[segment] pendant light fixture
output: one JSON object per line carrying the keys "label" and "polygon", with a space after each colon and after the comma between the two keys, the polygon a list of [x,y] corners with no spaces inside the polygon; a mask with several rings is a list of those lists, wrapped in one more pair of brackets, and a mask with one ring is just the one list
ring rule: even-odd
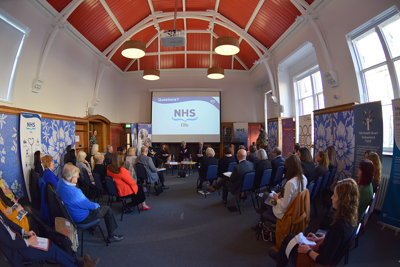
{"label": "pendant light fixture", "polygon": [[143,71],[143,79],[148,80],[156,80],[160,79],[160,71],[156,69],[147,69]]}
{"label": "pendant light fixture", "polygon": [[127,58],[135,59],[142,58],[145,54],[146,49],[146,45],[143,41],[137,40],[129,40],[125,42],[122,47],[122,55]]}
{"label": "pendant light fixture", "polygon": [[218,54],[227,56],[236,54],[240,51],[239,44],[239,40],[234,37],[226,36],[222,37],[219,37],[215,42],[215,52]]}
{"label": "pendant light fixture", "polygon": [[211,79],[220,79],[224,78],[224,69],[219,67],[212,67],[207,70],[207,77]]}

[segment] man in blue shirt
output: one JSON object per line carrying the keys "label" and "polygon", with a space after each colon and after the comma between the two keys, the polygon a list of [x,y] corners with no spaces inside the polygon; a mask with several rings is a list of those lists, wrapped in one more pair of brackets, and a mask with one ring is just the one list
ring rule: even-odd
{"label": "man in blue shirt", "polygon": [[95,220],[104,218],[108,234],[108,242],[117,242],[123,239],[123,235],[114,235],[114,230],[118,227],[111,209],[109,206],[100,207],[99,203],[94,203],[87,199],[80,189],[76,187],[80,171],[77,167],[71,164],[64,165],[62,176],[64,178],[59,180],[56,192],[62,199],[72,219],[75,223],[82,224],[86,224],[94,221]]}

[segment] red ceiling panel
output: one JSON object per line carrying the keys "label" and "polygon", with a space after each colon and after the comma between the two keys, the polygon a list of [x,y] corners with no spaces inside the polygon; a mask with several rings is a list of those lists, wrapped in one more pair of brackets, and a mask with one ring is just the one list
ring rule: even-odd
{"label": "red ceiling panel", "polygon": [[186,24],[187,30],[207,30],[209,25],[209,22],[204,20],[190,19],[186,19]]}
{"label": "red ceiling panel", "polygon": [[156,38],[146,49],[146,53],[154,52],[158,52],[158,38]]}
{"label": "red ceiling panel", "polygon": [[288,0],[266,0],[257,15],[253,22],[248,31],[250,35],[251,35],[261,42],[262,44],[268,48],[272,46],[275,41],[294,23],[295,19],[298,15],[301,15],[297,8]]}
{"label": "red ceiling panel", "polygon": [[59,12],[67,6],[72,0],[47,0],[48,3],[55,9]]}
{"label": "red ceiling panel", "polygon": [[113,61],[123,72],[127,66],[132,60],[132,59],[127,58],[123,56],[122,57],[121,51],[122,53],[122,45],[114,54],[110,61]]}
{"label": "red ceiling panel", "polygon": [[311,5],[314,1],[315,0],[306,0],[307,3]]}
{"label": "red ceiling panel", "polygon": [[137,71],[138,69],[138,61],[137,60],[135,61],[134,62],[128,70],[129,71]]}
{"label": "red ceiling panel", "polygon": [[139,59],[140,69],[140,70],[151,69],[158,69],[158,57],[157,55],[155,56],[144,56],[144,57]]}
{"label": "red ceiling panel", "polygon": [[213,67],[219,67],[225,69],[231,69],[232,67],[232,56],[225,56],[214,54],[213,53],[212,66]]}
{"label": "red ceiling panel", "polygon": [[146,44],[157,34],[157,30],[153,27],[151,26],[152,27],[147,27],[147,28],[137,33],[130,38],[132,40],[140,40],[146,43]]}
{"label": "red ceiling panel", "polygon": [[185,55],[183,54],[179,54],[177,55],[161,55],[161,60],[160,58],[161,64],[161,69],[181,68],[183,68],[185,67]]}
{"label": "red ceiling panel", "polygon": [[210,66],[210,55],[208,54],[187,54],[187,68],[209,68]]}
{"label": "red ceiling panel", "polygon": [[186,42],[187,40],[187,51],[210,51],[211,39],[211,34],[205,33],[189,33],[188,32]]}
{"label": "red ceiling panel", "polygon": [[[173,30],[173,25],[174,19],[166,21],[160,23],[159,26],[160,26],[160,30],[164,31]],[[176,24],[176,30],[184,30],[184,20],[182,19],[177,19]]]}
{"label": "red ceiling panel", "polygon": [[[154,6],[154,11],[173,12],[175,11],[175,0],[152,0],[153,8]],[[177,11],[183,11],[183,9],[182,0],[178,0],[178,7]]]}
{"label": "red ceiling panel", "polygon": [[193,0],[189,1],[186,1],[186,11],[205,11],[211,9],[215,9],[215,4],[216,0]]}
{"label": "red ceiling panel", "polygon": [[243,40],[240,44],[240,51],[237,55],[239,58],[247,67],[249,69],[252,67],[254,62],[259,59],[259,58],[257,54],[253,49],[247,42]]}
{"label": "red ceiling panel", "polygon": [[237,34],[230,30],[220,25],[216,24],[214,27],[214,33],[220,37],[227,36],[231,36],[236,38],[239,39],[239,36]]}
{"label": "red ceiling panel", "polygon": [[151,11],[147,0],[106,0],[107,4],[116,18],[124,30],[127,31],[146,17],[151,13]]}
{"label": "red ceiling panel", "polygon": [[218,8],[218,12],[232,21],[237,25],[243,29],[245,28],[257,5],[260,0],[221,0]]}
{"label": "red ceiling panel", "polygon": [[245,70],[245,69],[240,62],[235,59],[234,60],[234,69],[239,70]]}
{"label": "red ceiling panel", "polygon": [[180,51],[184,51],[184,47],[165,47],[161,44],[160,43],[161,48],[160,46],[160,51],[163,52],[167,52]]}
{"label": "red ceiling panel", "polygon": [[70,16],[68,20],[71,24],[73,26],[86,38],[96,47],[101,51],[105,50],[111,43],[122,35],[110,17],[101,4],[98,0],[84,0],[78,7]]}

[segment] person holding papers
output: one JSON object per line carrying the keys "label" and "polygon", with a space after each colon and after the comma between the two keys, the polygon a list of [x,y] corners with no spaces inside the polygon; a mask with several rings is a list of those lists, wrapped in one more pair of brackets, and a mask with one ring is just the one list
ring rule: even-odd
{"label": "person holding papers", "polygon": [[0,211],[0,249],[13,266],[24,266],[24,262],[32,262],[46,260],[53,260],[65,267],[72,267],[79,266],[92,267],[96,266],[99,261],[98,258],[92,261],[90,259],[89,255],[85,254],[82,261],[71,256],[57,246],[49,240],[44,238],[38,238],[34,231],[26,231],[22,228],[11,221],[6,217],[2,211]]}
{"label": "person holding papers", "polygon": [[141,153],[137,158],[137,163],[143,164],[146,171],[147,175],[150,179],[151,184],[152,183],[156,183],[159,179],[162,184],[163,189],[167,189],[170,188],[164,185],[164,176],[162,171],[159,172],[158,170],[154,165],[153,160],[149,157],[147,156],[148,152],[148,147],[146,146],[142,146],[141,149]]}
{"label": "person holding papers", "polygon": [[319,264],[324,266],[332,264],[343,252],[350,241],[356,229],[358,221],[358,212],[359,196],[358,187],[355,181],[351,177],[338,182],[332,197],[332,207],[336,210],[334,216],[333,223],[330,229],[325,236],[319,237],[312,233],[307,234],[307,240],[315,242],[316,245],[310,246],[303,243],[294,245],[290,251],[286,250],[290,242],[295,236],[294,234],[288,234],[277,253],[274,249],[269,249],[269,254],[277,263],[277,267],[288,265],[288,258],[297,263],[296,266],[313,266]]}

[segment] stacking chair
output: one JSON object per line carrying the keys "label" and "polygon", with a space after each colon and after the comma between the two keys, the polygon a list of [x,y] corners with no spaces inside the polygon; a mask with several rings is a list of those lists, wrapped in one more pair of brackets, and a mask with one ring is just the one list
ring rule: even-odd
{"label": "stacking chair", "polygon": [[[97,188],[96,192],[99,194],[96,195],[98,200],[97,202],[99,202],[99,199],[102,192],[105,192],[102,182],[101,182],[99,174],[95,173],[92,174],[95,182],[96,190]],[[94,200],[96,203],[95,199]]]}
{"label": "stacking chair", "polygon": [[255,170],[255,167],[258,162],[259,162],[258,158],[254,159],[252,163],[253,163],[253,170]]}
{"label": "stacking chair", "polygon": [[315,214],[317,215],[317,210],[315,202],[315,199],[318,194],[320,191],[321,185],[323,181],[324,176],[322,176],[318,178],[318,180],[313,189],[313,191],[312,192],[309,187],[309,191],[311,192],[310,199],[310,203],[311,201],[314,207]]}
{"label": "stacking chair", "polygon": [[255,199],[256,197],[257,206],[259,207],[258,199],[258,195],[260,192],[261,188],[265,186],[269,186],[272,172],[272,169],[268,169],[264,171],[259,188],[257,189],[256,190],[255,195],[256,193]]}
{"label": "stacking chair", "polygon": [[148,177],[146,170],[143,164],[139,163],[136,164],[137,176],[138,180],[139,180],[143,183],[145,180],[148,194],[148,198],[150,194],[151,185],[151,182],[149,178]]}
{"label": "stacking chair", "polygon": [[[119,196],[118,191],[113,178],[109,176],[106,176],[105,178],[109,194],[109,199],[108,204],[111,208],[112,204],[112,197],[116,196],[116,199],[121,201],[123,205],[122,208],[121,218],[120,220],[122,221],[125,208],[127,203],[125,202],[130,199],[132,198],[129,196],[125,196],[123,197]],[[137,206],[138,210],[139,214],[140,212],[139,207],[139,203]]]}
{"label": "stacking chair", "polygon": [[372,200],[369,206],[370,206],[370,208],[362,223],[361,233],[363,234],[364,233],[364,229],[367,223],[372,212],[374,211],[376,203],[376,193],[374,193],[373,196]]}
{"label": "stacking chair", "polygon": [[[204,181],[199,177],[197,180],[196,193],[198,192],[198,188],[201,182],[202,183],[203,181],[203,185],[205,182],[206,184],[208,180],[217,180],[218,178],[218,165],[209,165],[207,171],[206,180]],[[206,186],[203,186],[203,188],[205,199],[207,194]],[[218,192],[219,194],[219,189]]]}
{"label": "stacking chair", "polygon": [[344,256],[344,264],[345,266],[348,262],[349,258],[350,245],[351,247],[352,242],[356,237],[359,233],[361,225],[362,224],[358,224],[358,226],[355,232],[354,232],[352,237],[348,244],[346,244],[346,248],[343,251],[340,256],[336,258],[334,262],[333,262],[331,266],[337,266]]}
{"label": "stacking chair", "polygon": [[328,185],[329,186],[331,186],[332,185],[336,174],[337,168],[333,168],[329,178]]}
{"label": "stacking chair", "polygon": [[[253,200],[252,192],[254,183],[255,173],[256,172],[248,172],[244,177],[244,179],[239,194],[235,195],[238,207],[239,212],[241,215],[241,211],[239,203],[239,195],[241,195],[241,193],[245,193],[245,192],[249,191],[252,199],[253,204],[253,208],[255,209],[254,198]],[[226,208],[227,203],[226,201],[225,206]]]}
{"label": "stacking chair", "polygon": [[97,219],[90,223],[84,224],[78,224],[73,221],[70,215],[61,198],[56,193],[55,198],[55,200],[58,204],[60,209],[63,214],[63,217],[69,221],[77,230],[81,232],[80,239],[81,252],[81,256],[83,256],[83,232],[87,230],[92,231],[90,230],[94,227],[98,227],[99,228],[105,242],[108,247],[108,242],[105,237],[101,228],[98,224],[100,221],[100,219]]}
{"label": "stacking chair", "polygon": [[29,179],[30,185],[29,183],[29,188],[31,199],[31,204],[34,209],[39,210],[40,210],[41,206],[41,191],[39,185],[39,179],[38,175],[33,168],[32,168],[30,172]]}
{"label": "stacking chair", "polygon": [[[359,224],[361,224],[361,228],[363,228],[364,222],[365,219],[369,212],[370,208],[370,206],[368,206],[361,217],[359,221]],[[358,246],[358,235],[359,237],[358,232],[355,239],[355,248],[359,247]]]}
{"label": "stacking chair", "polygon": [[328,183],[330,179],[330,172],[328,172],[322,177],[324,177],[321,185],[320,192],[321,192],[327,188]]}
{"label": "stacking chair", "polygon": [[272,187],[277,185],[280,184],[283,176],[284,166],[279,166],[276,171],[275,176],[271,183],[270,188],[272,188]]}
{"label": "stacking chair", "polygon": [[227,171],[229,172],[232,172],[234,168],[237,164],[236,162],[231,162],[230,164],[229,162],[228,169]]}

